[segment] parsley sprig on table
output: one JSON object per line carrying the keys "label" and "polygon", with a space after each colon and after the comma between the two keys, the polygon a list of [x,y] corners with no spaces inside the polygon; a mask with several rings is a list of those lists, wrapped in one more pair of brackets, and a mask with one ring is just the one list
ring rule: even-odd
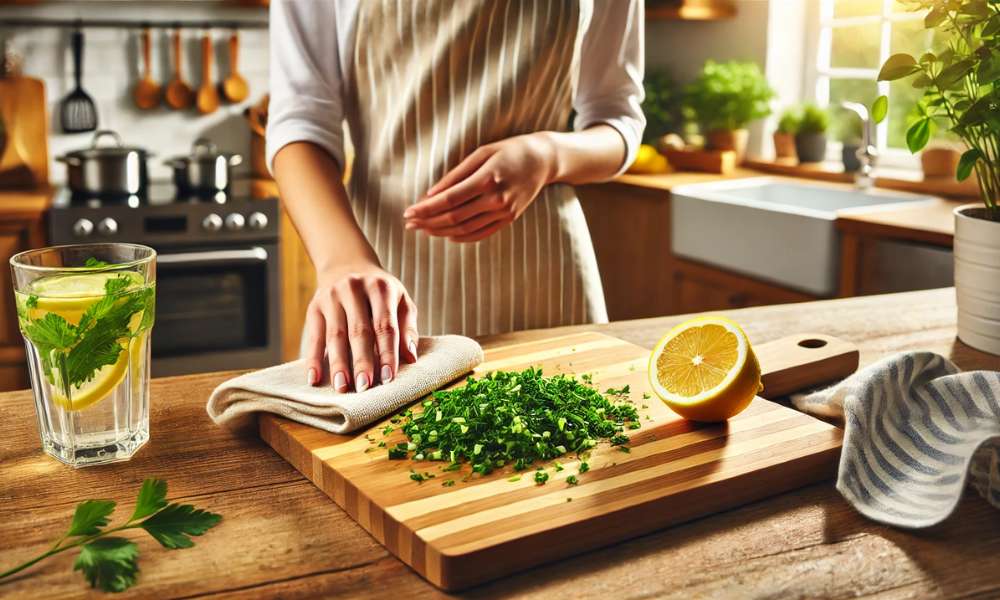
{"label": "parsley sprig on table", "polygon": [[[37,349],[44,374],[47,380],[61,389],[69,397],[69,388],[78,387],[89,380],[104,366],[116,363],[121,352],[127,348],[126,341],[151,327],[153,321],[155,290],[152,286],[131,289],[136,279],[122,274],[105,282],[105,295],[88,307],[76,325],[72,324],[60,315],[50,312],[38,319],[30,320],[25,310],[19,311],[24,333]],[[25,304],[28,309],[37,307],[39,298],[30,295]],[[140,311],[142,315],[139,325],[134,332],[130,326],[133,317]]]}
{"label": "parsley sprig on table", "polygon": [[167,485],[164,480],[146,479],[141,486],[132,515],[124,524],[108,529],[109,519],[117,504],[109,500],[88,500],[78,504],[69,528],[46,552],[16,567],[0,573],[0,580],[13,575],[53,555],[79,547],[80,552],[74,564],[74,571],[81,571],[91,586],[110,592],[121,592],[135,584],[137,579],[139,550],[136,543],[124,537],[117,537],[110,534],[132,529],[143,529],[164,547],[170,549],[188,548],[195,545],[190,536],[200,536],[220,522],[221,516],[186,504],[168,503],[166,499]]}
{"label": "parsley sprig on table", "polygon": [[[529,469],[537,461],[553,459],[568,453],[585,453],[602,440],[609,440],[614,445],[623,445],[630,439],[622,433],[626,427],[639,421],[636,409],[628,400],[629,387],[608,390],[603,394],[594,388],[588,375],[578,378],[567,375],[543,376],[540,368],[530,368],[520,372],[493,371],[481,378],[469,377],[464,386],[451,390],[435,392],[416,409],[408,409],[393,419],[409,440],[388,448],[388,458],[440,461],[448,463],[442,470],[451,471],[460,469],[463,463],[470,463],[473,473],[487,474],[510,463],[519,471]],[[549,476],[536,474],[535,481],[541,486]]]}

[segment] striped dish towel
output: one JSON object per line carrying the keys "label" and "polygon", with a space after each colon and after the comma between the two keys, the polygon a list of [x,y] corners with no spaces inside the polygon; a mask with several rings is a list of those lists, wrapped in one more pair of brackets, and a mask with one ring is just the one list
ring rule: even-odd
{"label": "striped dish towel", "polygon": [[955,510],[967,481],[994,506],[1000,509],[1000,372],[981,371],[962,373],[951,361],[931,352],[901,354],[885,358],[829,389],[793,398],[794,406],[808,413],[844,419],[845,435],[836,488],[860,512],[873,520],[901,527],[916,528],[932,526],[946,519]]}

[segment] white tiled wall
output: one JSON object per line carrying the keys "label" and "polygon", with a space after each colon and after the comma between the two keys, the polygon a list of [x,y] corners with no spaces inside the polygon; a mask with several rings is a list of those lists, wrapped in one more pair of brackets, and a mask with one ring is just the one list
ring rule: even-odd
{"label": "white tiled wall", "polygon": [[[266,29],[240,30],[239,71],[249,82],[250,98],[239,105],[223,104],[217,112],[203,116],[193,110],[173,111],[164,105],[148,112],[137,109],[132,100],[132,90],[140,74],[139,29],[85,29],[83,89],[94,98],[99,113],[98,128],[116,130],[128,145],[142,146],[156,155],[149,163],[151,179],[168,181],[172,171],[162,164],[165,158],[189,152],[192,140],[206,136],[226,152],[249,153],[249,131],[242,113],[248,104],[256,101],[266,92],[268,75],[268,38]],[[89,145],[92,134],[62,134],[59,118],[59,100],[74,88],[70,30],[54,28],[5,28],[0,27],[0,36],[7,39],[10,47],[24,59],[24,73],[45,81],[50,124],[49,152],[51,157]],[[266,11],[259,9],[234,9],[188,2],[101,2],[57,3],[50,5],[0,8],[0,22],[5,17],[22,17],[143,20],[157,21],[266,20]],[[173,65],[169,44],[171,29],[152,29],[153,76],[163,87],[171,77]],[[202,81],[200,53],[202,30],[182,30],[185,80],[196,89]],[[212,77],[217,83],[228,73],[228,41],[230,30],[216,29],[211,31],[216,46]],[[65,179],[65,166],[53,161],[49,177],[57,184]],[[249,168],[246,160],[240,170],[245,172]]]}

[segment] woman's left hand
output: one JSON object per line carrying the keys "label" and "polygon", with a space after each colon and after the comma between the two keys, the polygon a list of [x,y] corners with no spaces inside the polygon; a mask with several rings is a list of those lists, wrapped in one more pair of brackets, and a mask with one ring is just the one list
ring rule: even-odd
{"label": "woman's left hand", "polygon": [[424,198],[404,211],[405,227],[411,230],[420,229],[433,236],[445,237],[457,242],[472,242],[484,239],[517,219],[537,196],[543,187],[553,181],[556,171],[556,150],[554,141],[544,131],[513,137],[478,148],[428,190]]}

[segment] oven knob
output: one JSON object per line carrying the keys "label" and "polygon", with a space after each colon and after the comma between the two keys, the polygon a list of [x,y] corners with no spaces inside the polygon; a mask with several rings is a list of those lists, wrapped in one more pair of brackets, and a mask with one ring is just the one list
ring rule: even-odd
{"label": "oven knob", "polygon": [[81,218],[74,223],[72,228],[74,236],[81,237],[86,237],[92,234],[94,229],[93,221],[85,218]]}
{"label": "oven knob", "polygon": [[243,215],[238,213],[230,213],[225,219],[225,225],[227,229],[234,231],[240,230],[244,228],[246,221]]}
{"label": "oven knob", "polygon": [[98,233],[105,236],[112,236],[118,233],[118,224],[115,219],[108,217],[100,220],[97,226]]}
{"label": "oven knob", "polygon": [[262,230],[266,228],[269,222],[267,216],[260,212],[252,212],[248,218],[248,225],[251,229]]}
{"label": "oven knob", "polygon": [[202,223],[202,228],[207,231],[213,232],[218,231],[223,227],[223,220],[218,214],[212,213],[205,217]]}

